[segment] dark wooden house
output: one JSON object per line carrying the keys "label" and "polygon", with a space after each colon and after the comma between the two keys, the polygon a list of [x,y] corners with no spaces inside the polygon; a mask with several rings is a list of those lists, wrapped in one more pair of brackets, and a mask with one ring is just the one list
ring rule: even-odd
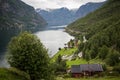
{"label": "dark wooden house", "polygon": [[82,72],[80,68],[80,65],[72,65],[71,70],[72,77],[77,77],[75,78],[83,76]]}
{"label": "dark wooden house", "polygon": [[92,76],[96,74],[100,75],[98,74],[103,71],[102,65],[100,64],[82,64],[80,65],[75,65],[71,66],[71,71],[72,77],[77,77],[88,76]]}

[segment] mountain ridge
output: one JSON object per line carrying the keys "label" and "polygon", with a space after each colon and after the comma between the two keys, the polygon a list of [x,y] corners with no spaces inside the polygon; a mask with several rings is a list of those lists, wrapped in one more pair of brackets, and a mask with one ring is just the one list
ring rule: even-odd
{"label": "mountain ridge", "polygon": [[94,11],[102,6],[105,2],[89,2],[84,5],[80,6],[75,15],[79,18],[86,16],[87,14]]}
{"label": "mountain ridge", "polygon": [[104,2],[96,3],[91,3],[93,2],[89,3],[88,3],[84,5],[80,6],[80,8],[78,9],[69,9],[65,7],[60,8],[56,9],[46,9],[48,10],[40,9],[36,9],[36,13],[37,12],[46,20],[49,25],[67,25],[71,23],[77,19],[80,18],[84,17],[86,15],[91,12],[95,10],[104,4]]}
{"label": "mountain ridge", "polygon": [[1,22],[0,27],[1,30],[4,29],[18,28],[22,27],[23,29],[28,28],[30,28],[34,26],[34,27],[46,25],[46,21],[39,15],[37,14],[39,13],[36,13],[34,8],[26,4],[20,0],[1,0],[0,3],[0,24]]}
{"label": "mountain ridge", "polygon": [[69,8],[61,7],[63,8],[54,9],[46,10],[40,9],[36,9],[37,12],[46,20],[49,25],[65,25],[71,23],[74,19],[73,14],[74,16],[73,12],[75,12],[68,9]]}

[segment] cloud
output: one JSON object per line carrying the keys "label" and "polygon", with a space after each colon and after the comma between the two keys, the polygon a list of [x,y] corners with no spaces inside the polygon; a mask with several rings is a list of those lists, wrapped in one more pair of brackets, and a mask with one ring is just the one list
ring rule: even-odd
{"label": "cloud", "polygon": [[21,0],[28,4],[34,7],[35,8],[40,8],[44,9],[48,8],[53,9],[55,8],[66,7],[70,9],[77,8],[86,3],[91,2],[101,2],[106,0]]}

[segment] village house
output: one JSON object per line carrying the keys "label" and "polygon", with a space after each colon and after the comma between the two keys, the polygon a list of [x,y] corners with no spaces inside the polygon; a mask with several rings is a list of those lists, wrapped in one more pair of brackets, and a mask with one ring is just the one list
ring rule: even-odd
{"label": "village house", "polygon": [[104,71],[103,70],[103,69],[101,64],[83,64],[79,65],[72,65],[71,67],[71,71],[72,77],[77,77],[75,78],[86,76],[92,76],[96,74],[100,75],[99,74]]}

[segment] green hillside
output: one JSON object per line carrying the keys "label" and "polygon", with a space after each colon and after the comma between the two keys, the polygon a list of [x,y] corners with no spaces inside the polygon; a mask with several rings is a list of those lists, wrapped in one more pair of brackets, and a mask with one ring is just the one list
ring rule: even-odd
{"label": "green hillside", "polygon": [[67,56],[73,55],[71,54],[75,53],[76,50],[77,52],[77,48],[71,48],[73,49],[69,49],[67,50],[63,49],[59,51],[52,57],[51,62],[55,62],[60,54],[62,56],[68,55]]}
{"label": "green hillside", "polygon": [[102,7],[95,11],[89,14],[85,17],[76,21],[69,25],[68,26],[66,29],[66,31],[73,35],[77,36],[77,37],[81,35],[85,35],[88,41],[86,43],[82,43],[79,47],[79,50],[83,52],[85,52],[84,53],[83,57],[88,60],[90,59],[99,58],[106,61],[106,63],[112,66],[114,65],[118,65],[120,62],[119,63],[120,55],[120,0],[108,0],[105,5],[102,6]]}
{"label": "green hillside", "polygon": [[10,69],[4,68],[0,68],[0,80],[30,80],[30,79],[29,75],[24,72],[18,70],[14,68],[8,68]]}
{"label": "green hillside", "polygon": [[87,32],[88,35],[89,33],[89,37],[90,37],[96,33],[97,33],[104,29],[108,27],[120,19],[120,13],[119,15],[120,11],[120,3],[119,5],[120,1],[118,0],[108,0],[105,5],[104,5],[99,9],[89,14],[81,19],[79,19],[71,24],[69,26],[68,24],[67,30],[69,31],[71,30],[76,31],[80,33],[80,32],[84,33],[82,32]]}

